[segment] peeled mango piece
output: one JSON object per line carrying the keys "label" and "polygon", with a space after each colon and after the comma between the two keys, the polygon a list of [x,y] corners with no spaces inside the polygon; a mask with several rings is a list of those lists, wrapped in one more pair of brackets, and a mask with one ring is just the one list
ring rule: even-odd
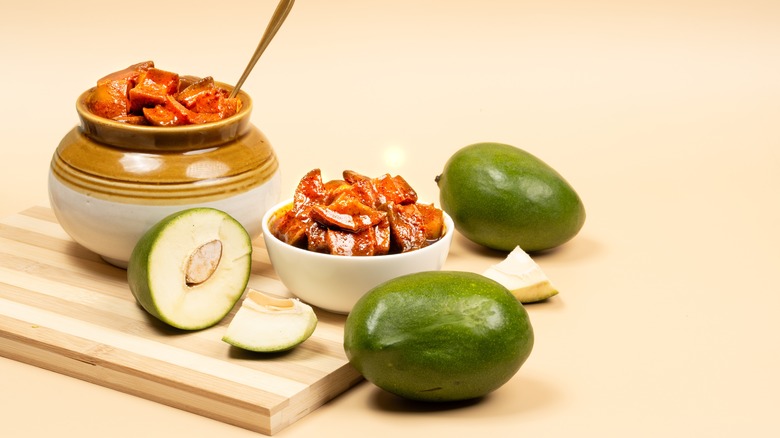
{"label": "peeled mango piece", "polygon": [[231,321],[222,340],[236,347],[251,351],[264,352],[277,352],[291,349],[303,342],[313,334],[318,321],[315,313],[311,307],[297,299],[291,298],[276,298],[250,288],[238,311]]}
{"label": "peeled mango piece", "polygon": [[530,303],[540,301],[556,295],[558,291],[535,261],[517,245],[503,261],[488,268],[482,275],[494,280],[506,287],[522,303]]}

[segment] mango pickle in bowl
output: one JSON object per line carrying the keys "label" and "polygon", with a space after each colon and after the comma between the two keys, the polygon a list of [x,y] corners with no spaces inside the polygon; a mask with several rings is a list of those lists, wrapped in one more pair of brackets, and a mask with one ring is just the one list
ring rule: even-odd
{"label": "mango pickle in bowl", "polygon": [[263,236],[270,260],[280,280],[295,296],[312,305],[331,312],[347,314],[358,299],[372,288],[392,278],[415,272],[440,270],[445,263],[452,240],[454,225],[448,214],[430,204],[418,203],[416,192],[399,176],[384,175],[377,178],[370,178],[351,171],[345,171],[342,179],[322,182],[320,169],[313,169],[302,178],[292,199],[286,200],[269,209],[262,220]]}

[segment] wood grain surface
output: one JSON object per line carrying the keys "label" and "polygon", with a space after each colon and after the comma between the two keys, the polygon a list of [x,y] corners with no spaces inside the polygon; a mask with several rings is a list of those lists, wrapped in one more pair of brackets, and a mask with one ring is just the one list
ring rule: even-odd
{"label": "wood grain surface", "polygon": [[[292,351],[275,354],[250,353],[230,346],[220,339],[238,306],[218,325],[202,331],[184,332],[170,327],[149,316],[135,301],[127,285],[125,271],[107,264],[96,255],[77,244],[61,229],[48,207],[34,207],[0,219],[0,355],[168,405],[268,435],[274,434],[361,381],[360,375],[348,364],[342,346],[344,316],[316,310],[319,322],[313,336]],[[262,239],[255,241],[250,287],[279,296],[290,296],[270,266]]]}

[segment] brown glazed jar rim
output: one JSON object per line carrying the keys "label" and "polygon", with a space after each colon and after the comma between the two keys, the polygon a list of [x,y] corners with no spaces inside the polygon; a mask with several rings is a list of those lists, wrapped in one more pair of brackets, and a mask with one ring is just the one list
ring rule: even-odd
{"label": "brown glazed jar rim", "polygon": [[[76,108],[80,121],[79,129],[87,136],[95,141],[116,147],[144,151],[180,151],[205,149],[229,142],[242,136],[250,129],[250,117],[252,109],[252,101],[249,95],[241,89],[238,94],[243,105],[238,113],[225,119],[210,123],[165,127],[133,125],[101,117],[91,112],[86,103],[95,86],[81,93],[77,100]],[[217,85],[230,91],[234,87],[217,81]]]}

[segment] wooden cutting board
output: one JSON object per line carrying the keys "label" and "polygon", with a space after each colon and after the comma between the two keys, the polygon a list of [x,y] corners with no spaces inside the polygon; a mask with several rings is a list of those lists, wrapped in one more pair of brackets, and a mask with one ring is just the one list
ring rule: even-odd
{"label": "wooden cutting board", "polygon": [[[34,207],[17,214],[0,219],[0,355],[158,402],[268,435],[274,434],[361,381],[360,375],[349,365],[342,347],[344,316],[317,310],[319,323],[312,337],[290,352],[270,355],[246,352],[224,343],[221,338],[232,314],[217,326],[197,332],[185,332],[171,328],[150,317],[135,301],[127,285],[125,271],[108,264],[70,239],[48,207]],[[281,296],[290,296],[274,273],[261,239],[256,240],[254,249],[252,274],[248,287]]]}

